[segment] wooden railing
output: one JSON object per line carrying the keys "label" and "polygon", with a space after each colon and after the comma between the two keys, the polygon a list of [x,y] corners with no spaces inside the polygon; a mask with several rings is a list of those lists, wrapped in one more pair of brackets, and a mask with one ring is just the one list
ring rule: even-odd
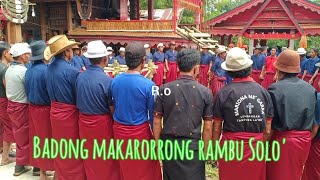
{"label": "wooden railing", "polygon": [[130,20],[126,21],[120,20],[88,20],[87,22],[86,20],[87,31],[110,31],[108,32],[115,31],[123,31],[128,32],[132,31],[137,32],[157,32],[155,31],[162,32],[169,32],[174,31],[174,22],[171,20]]}

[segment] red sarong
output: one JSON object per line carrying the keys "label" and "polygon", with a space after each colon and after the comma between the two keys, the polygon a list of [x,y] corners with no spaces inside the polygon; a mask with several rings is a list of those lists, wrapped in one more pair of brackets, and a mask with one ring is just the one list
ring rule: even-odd
{"label": "red sarong", "polygon": [[114,72],[108,72],[109,77],[114,78],[113,73]]}
{"label": "red sarong", "polygon": [[[68,139],[66,140],[72,139],[75,144],[76,139],[79,139],[79,128],[78,121],[79,117],[78,110],[75,105],[73,105],[57,102],[51,102],[51,109],[50,116],[52,128],[52,137],[59,142],[62,139]],[[86,179],[83,165],[82,160],[79,159],[77,160],[73,158],[72,159],[66,158],[68,159],[63,159],[59,156],[54,159],[54,164],[55,170],[57,174],[57,178],[60,180],[84,180]]]}
{"label": "red sarong", "polygon": [[175,62],[168,62],[169,70],[169,72],[167,72],[166,77],[166,83],[168,83],[176,80],[177,78],[177,63]]}
{"label": "red sarong", "polygon": [[265,89],[268,89],[271,84],[275,82],[274,79],[275,73],[273,72],[266,72],[265,77],[264,75],[264,79],[261,84]]}
{"label": "red sarong", "polygon": [[158,66],[158,67],[156,71],[156,75],[155,73],[153,79],[154,83],[158,86],[161,86],[163,84],[164,72],[164,64],[161,62],[157,62],[154,64]]}
{"label": "red sarong", "polygon": [[[249,145],[249,140],[254,137],[254,141],[250,144],[255,148],[257,141],[263,141],[263,133],[248,133],[244,132],[232,133],[227,132],[222,134],[221,145],[222,148],[223,143],[231,140],[238,144],[240,149],[241,149],[240,143],[243,139],[244,143],[243,159],[241,161],[237,161],[236,158],[234,160],[226,162],[223,158],[219,160],[219,179],[224,180],[238,180],[236,179],[243,180],[247,179],[250,180],[266,180],[266,175],[265,171],[266,169],[266,165],[265,161],[257,161],[256,158],[253,162],[248,160],[252,157],[252,151]],[[239,149],[239,152],[235,151],[237,153],[242,153]]]}
{"label": "red sarong", "polygon": [[[272,161],[267,163],[267,179],[270,180],[300,180],[303,172],[303,168],[307,160],[311,144],[311,133],[308,131],[287,131],[285,132],[275,132],[272,137],[271,141],[277,141],[281,144],[280,159],[276,162]],[[285,137],[286,142],[284,145],[282,142]],[[272,150],[270,150],[270,154]]]}
{"label": "red sarong", "polygon": [[29,157],[30,155],[29,159],[30,165],[35,167],[39,167],[39,163],[38,159],[33,158],[33,150],[34,152],[33,145],[33,139],[35,135],[36,137],[35,132],[35,127],[34,122],[32,118],[35,116],[36,116],[38,115],[33,113],[31,116],[30,111],[30,103],[29,105],[28,112],[29,128],[29,147],[30,145],[29,152]]}
{"label": "red sarong", "polygon": [[302,77],[302,73],[301,75],[300,73],[296,76],[301,79]]}
{"label": "red sarong", "polygon": [[12,122],[12,129],[14,138],[16,142],[16,165],[29,165],[30,161],[29,157],[30,155],[29,148],[30,150],[29,137],[29,131],[28,104],[20,103],[9,101],[8,104],[7,111],[10,118]]}
{"label": "red sarong", "polygon": [[11,119],[10,119],[8,114],[7,111],[8,102],[7,98],[0,98],[0,121],[2,122],[3,126],[3,141],[10,143],[11,143],[15,142],[14,135],[13,137],[12,124]]}
{"label": "red sarong", "polygon": [[2,126],[4,126],[1,119],[0,120],[0,148],[4,147],[3,146],[3,139],[4,127]]}
{"label": "red sarong", "polygon": [[[90,151],[88,152],[93,152],[94,140],[97,140],[102,145],[102,140],[106,140],[106,147],[109,147],[109,140],[113,138],[113,121],[112,116],[107,114],[105,115],[93,115],[79,114],[79,130],[81,139],[86,139],[87,141],[84,147]],[[104,161],[103,157],[98,157],[94,161],[92,155],[87,159],[83,161],[84,167],[86,174],[87,180],[95,180],[99,179],[104,180],[120,180],[120,171],[119,162],[115,160],[110,159]],[[92,154],[94,153],[89,153]]]}
{"label": "red sarong", "polygon": [[320,88],[318,84],[320,80],[320,73],[318,73],[313,83],[313,87],[318,91],[316,92],[320,92]]}
{"label": "red sarong", "polygon": [[[120,166],[121,179],[124,180],[161,180],[162,178],[160,163],[158,160],[145,160],[139,159],[141,160],[119,160]],[[133,142],[135,138],[140,141],[140,145],[142,140],[149,140],[154,139],[150,129],[149,123],[144,123],[140,125],[132,126],[124,125],[119,123],[115,121],[113,127],[115,140],[120,139],[124,140],[122,147],[122,153],[125,154],[126,152],[126,148],[128,140],[130,138]]]}
{"label": "red sarong", "polygon": [[[40,139],[40,145],[39,145],[42,149],[44,146],[44,141],[47,137],[47,139],[51,139],[52,137],[52,131],[50,117],[50,106],[39,106],[31,104],[29,104],[29,112],[30,132],[30,142],[34,142],[33,141],[33,137],[37,135]],[[37,167],[44,171],[52,171],[54,170],[53,161],[52,159],[44,158],[39,157],[41,158],[35,159],[34,158],[34,163],[36,163]],[[33,134],[31,134],[31,127],[33,124]],[[31,147],[33,147],[33,144],[31,143]]]}
{"label": "red sarong", "polygon": [[208,85],[208,77],[209,65],[200,65],[199,79],[199,83],[207,87]]}
{"label": "red sarong", "polygon": [[261,84],[260,76],[261,72],[261,70],[252,70],[251,76],[254,80],[256,82],[259,84]]}
{"label": "red sarong", "polygon": [[216,97],[218,93],[225,85],[226,78],[224,77],[220,77],[216,75],[215,74],[212,78],[210,88],[212,90],[214,98],[215,97]]}
{"label": "red sarong", "polygon": [[319,180],[320,178],[320,138],[316,138],[312,140],[312,144],[310,150],[308,158],[305,165],[303,175],[301,180]]}
{"label": "red sarong", "polygon": [[312,77],[312,76],[313,75],[307,74],[304,79],[304,81],[308,82],[309,84],[309,82]]}

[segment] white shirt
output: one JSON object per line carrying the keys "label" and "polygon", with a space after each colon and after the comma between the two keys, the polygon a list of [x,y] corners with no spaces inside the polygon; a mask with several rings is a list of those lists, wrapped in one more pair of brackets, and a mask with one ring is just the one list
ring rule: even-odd
{"label": "white shirt", "polygon": [[22,64],[12,64],[7,70],[5,75],[6,87],[6,92],[7,98],[11,101],[21,103],[28,103],[26,94],[25,89],[25,74],[27,70],[27,68]]}

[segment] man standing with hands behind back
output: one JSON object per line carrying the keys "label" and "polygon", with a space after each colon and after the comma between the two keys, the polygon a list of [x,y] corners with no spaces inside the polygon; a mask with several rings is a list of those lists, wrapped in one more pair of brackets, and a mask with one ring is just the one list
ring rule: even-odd
{"label": "man standing with hands behind back", "polygon": [[[199,160],[199,151],[198,146],[199,140],[203,140],[205,144],[205,152],[207,147],[208,143],[212,136],[213,95],[210,89],[200,84],[195,80],[200,64],[200,53],[193,49],[184,49],[178,53],[177,60],[181,75],[178,79],[174,81],[161,86],[159,94],[160,94],[157,98],[155,106],[154,133],[157,142],[160,138],[164,141],[177,141],[179,142],[191,140],[190,149],[194,152],[194,156],[193,160],[182,160],[178,158],[177,160],[167,160],[163,161],[163,174],[164,180],[205,180],[205,162]],[[171,89],[171,94],[166,96],[163,89]],[[164,149],[164,151],[170,151],[169,147],[168,149]],[[202,125],[204,125],[202,133],[201,131]],[[163,118],[163,128],[162,125],[162,116]]]}

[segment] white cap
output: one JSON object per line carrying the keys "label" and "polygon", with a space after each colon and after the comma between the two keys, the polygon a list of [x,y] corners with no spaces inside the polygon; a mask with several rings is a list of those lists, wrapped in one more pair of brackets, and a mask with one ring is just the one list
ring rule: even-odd
{"label": "white cap", "polygon": [[303,48],[298,48],[297,51],[298,54],[301,55],[305,55],[306,54],[306,50]]}
{"label": "white cap", "polygon": [[162,47],[164,47],[164,44],[163,43],[159,43],[157,46],[157,48]]}
{"label": "white cap", "polygon": [[119,52],[125,52],[125,48],[123,47],[122,46],[119,50]]}
{"label": "white cap", "polygon": [[26,43],[18,43],[14,44],[11,48],[10,53],[11,53],[13,57],[17,57],[23,54],[27,53],[31,53],[31,51],[30,46]]}
{"label": "white cap", "polygon": [[108,52],[106,47],[101,40],[97,40],[95,41],[89,42],[87,48],[87,53],[86,51],[83,55],[88,58],[97,58],[107,56],[111,54],[112,54],[109,50]]}
{"label": "white cap", "polygon": [[113,47],[108,46],[107,49],[107,51],[115,51],[111,48]]}
{"label": "white cap", "polygon": [[230,50],[227,55],[226,60],[221,65],[222,69],[226,70],[227,71],[238,71],[249,68],[253,63],[253,61],[251,60],[243,49],[237,47],[230,49]]}
{"label": "white cap", "polygon": [[144,47],[146,49],[150,47],[149,44],[145,44]]}

